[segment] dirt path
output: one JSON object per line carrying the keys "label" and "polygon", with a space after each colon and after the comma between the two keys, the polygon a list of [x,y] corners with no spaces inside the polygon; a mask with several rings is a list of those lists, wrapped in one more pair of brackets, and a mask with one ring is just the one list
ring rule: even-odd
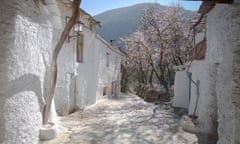
{"label": "dirt path", "polygon": [[56,139],[46,142],[42,142],[39,144],[197,144],[197,138],[195,135],[184,132],[179,125],[180,118],[170,110],[166,110],[155,105],[145,102],[141,99],[136,96],[132,95],[123,95],[121,99],[113,100],[104,99],[93,105],[89,107],[83,112],[77,112],[67,117],[60,117],[60,123],[63,127],[61,128],[61,132]]}

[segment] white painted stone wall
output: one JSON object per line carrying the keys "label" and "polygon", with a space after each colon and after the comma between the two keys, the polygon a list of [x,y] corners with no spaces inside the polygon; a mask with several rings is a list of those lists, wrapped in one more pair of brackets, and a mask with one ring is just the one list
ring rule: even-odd
{"label": "white painted stone wall", "polygon": [[[103,95],[103,87],[106,86],[108,87],[108,98],[117,97],[118,94],[119,96],[120,90],[120,85],[119,85],[121,77],[121,69],[120,71],[121,63],[121,55],[119,51],[115,49],[115,50],[110,48],[110,46],[106,44],[106,43],[103,39],[98,36],[96,36],[97,42],[96,40],[96,49],[99,51],[96,53],[100,54],[97,60],[96,61],[98,62],[97,67],[98,84],[98,86],[97,99],[101,99]],[[112,82],[115,82],[115,85],[118,85],[117,88],[116,90],[115,88],[116,94],[111,95],[112,86]],[[109,53],[109,66],[107,66],[107,58],[106,53]],[[101,49],[97,48],[98,47],[102,48]]]}
{"label": "white painted stone wall", "polygon": [[[86,106],[93,104],[98,100],[103,98],[103,87],[108,86],[111,91],[111,82],[116,80],[118,75],[120,75],[120,66],[121,56],[112,50],[110,48],[109,44],[97,36],[94,29],[90,31],[88,16],[84,15],[80,15],[80,19],[84,24],[83,32],[84,38],[83,62],[77,62],[76,57],[76,39],[72,39],[70,43],[65,42],[60,52],[58,59],[58,74],[57,85],[55,93],[55,97],[56,109],[59,115],[66,115],[75,110],[82,109]],[[53,45],[57,41],[65,25],[65,16],[71,16],[70,9],[59,0],[57,7],[53,9],[58,9],[61,11],[55,11],[53,25],[54,23],[54,40]],[[110,63],[110,67],[106,67],[106,54],[108,51],[110,54],[109,59]],[[115,61],[115,59],[117,56],[117,67]],[[73,35],[73,32],[70,33]]]}
{"label": "white painted stone wall", "polygon": [[[197,104],[197,109],[196,111],[198,126],[202,132],[216,134],[218,130],[218,144],[236,144],[240,143],[239,131],[240,131],[240,82],[240,42],[240,0],[235,0],[233,4],[218,4],[208,13],[207,20],[207,49],[205,61],[194,61],[191,65],[190,72],[192,72],[192,78],[195,82],[198,80],[200,81],[199,92],[199,98]],[[193,114],[194,109],[196,105],[196,101],[197,95],[196,86],[192,84],[191,95],[191,101],[189,107],[189,114]]]}
{"label": "white painted stone wall", "polygon": [[177,71],[175,75],[174,86],[174,93],[173,104],[172,102],[173,107],[188,108],[189,106],[189,77],[188,79],[187,74],[185,70],[181,71]]}
{"label": "white painted stone wall", "polygon": [[198,80],[199,82],[199,94],[198,92],[197,87],[192,81],[191,86],[191,93],[190,104],[188,110],[188,114],[190,115],[194,115],[198,116],[197,122],[198,122],[197,126],[201,129],[202,132],[208,133],[212,133],[216,132],[217,122],[217,107],[216,100],[215,85],[216,77],[215,79],[216,71],[216,65],[208,63],[207,63],[203,60],[199,61],[193,61],[189,70],[192,74],[192,79],[196,84]]}
{"label": "white painted stone wall", "polygon": [[0,7],[0,79],[1,83],[0,88],[0,143],[7,144],[34,144],[38,142],[39,130],[42,124],[42,117],[41,113],[43,109],[45,89],[47,87],[45,82],[47,70],[51,54],[52,34],[52,25],[50,21],[50,16],[46,6],[37,1],[13,0],[10,1],[6,0],[2,0]]}
{"label": "white painted stone wall", "polygon": [[[73,106],[73,98],[71,98],[72,94],[74,90],[72,85],[75,83],[75,68],[76,70],[74,52],[75,49],[73,49],[75,45],[73,42],[69,43],[65,42],[59,54],[58,59],[58,73],[57,82],[56,86],[54,99],[57,112],[61,115],[65,115],[67,114],[75,108],[69,106]],[[70,10],[72,10],[70,8],[63,4],[61,0],[58,0],[56,4],[50,4],[51,14],[53,15],[52,22],[54,27],[53,30],[53,40],[52,47],[55,47],[66,24],[65,17],[67,16],[71,16]]]}
{"label": "white painted stone wall", "polygon": [[[175,75],[174,86],[174,93],[173,104],[171,104],[175,107],[188,108],[189,110],[189,114],[193,114],[196,103],[197,94],[196,93],[196,87],[192,82],[191,85],[191,94],[190,94],[192,98],[190,103],[189,92],[189,78],[187,75],[187,67],[186,69],[181,71],[177,71]],[[198,79],[202,76],[208,75],[201,72],[205,71],[201,69],[205,68],[201,65],[204,65],[204,61],[193,61],[195,62],[191,63],[191,67],[190,72],[194,73],[193,74],[193,79],[196,80],[200,80]],[[204,35],[203,31],[202,33],[197,33],[195,37],[195,45],[196,45],[202,41],[204,40],[205,33]]]}
{"label": "white painted stone wall", "polygon": [[208,133],[212,133],[216,132],[217,126],[216,127],[217,121],[217,107],[216,100],[215,85],[216,77],[215,79],[216,71],[216,65],[207,63],[203,60],[199,61],[194,60],[191,64],[191,66],[188,71],[192,74],[191,78],[196,84],[198,80],[199,82],[199,95],[198,93],[198,89],[196,85],[192,82],[191,83],[190,101],[189,98],[189,78],[186,73],[187,73],[187,69],[183,71],[180,71],[176,72],[175,78],[174,93],[173,106],[176,107],[188,108],[188,114],[198,116],[197,122],[197,126],[201,129],[202,132]]}
{"label": "white painted stone wall", "polygon": [[[207,72],[204,61],[193,61],[189,70],[192,74],[192,79],[194,82],[191,82],[191,95],[190,102],[188,110],[188,114],[192,115],[194,114],[194,110],[196,106],[197,102],[197,97],[201,98],[200,97],[200,94],[202,94],[199,90],[199,95],[198,97],[197,91],[197,87],[194,83],[195,81],[196,84],[198,80],[200,83],[199,89],[200,87],[201,89],[203,85],[204,87],[202,88],[206,88],[209,87],[208,83],[206,81],[206,77],[208,73]],[[200,103],[200,107],[202,104],[203,103]],[[203,94],[202,97],[203,95],[206,100],[206,98]],[[204,86],[205,84],[206,86],[206,87]],[[207,91],[206,89],[205,91]]]}
{"label": "white painted stone wall", "polygon": [[215,63],[217,66],[216,89],[218,109],[218,123],[219,121],[218,129],[218,133],[219,137],[218,144],[235,144],[240,143],[239,131],[240,129],[240,98],[239,100],[240,91],[239,87],[240,83],[240,68],[239,64],[240,60],[239,58],[240,44],[240,0],[234,0],[235,4],[231,5],[217,4],[214,9],[209,12],[207,20],[207,50],[206,61],[209,63]]}
{"label": "white painted stone wall", "polygon": [[[86,106],[93,104],[98,100],[102,99],[103,97],[103,89],[106,85],[108,88],[108,96],[111,97],[111,84],[113,81],[117,81],[117,76],[120,75],[120,69],[121,55],[117,53],[110,49],[106,42],[87,29],[86,28],[84,35],[85,38],[86,36],[85,43],[84,41],[86,47],[84,47],[84,62],[78,64],[77,75],[77,94],[75,98],[76,105],[76,109],[82,109]],[[109,66],[107,66],[107,53],[110,53],[109,58]]]}
{"label": "white painted stone wall", "polygon": [[97,60],[96,62],[98,55],[97,50],[95,47],[95,34],[85,27],[83,32],[84,36],[84,47],[83,62],[81,63],[76,63],[78,66],[76,70],[77,71],[76,82],[76,94],[75,101],[76,109],[83,109],[85,106],[93,104],[96,102],[96,98],[97,80],[97,69],[96,64],[97,66]]}

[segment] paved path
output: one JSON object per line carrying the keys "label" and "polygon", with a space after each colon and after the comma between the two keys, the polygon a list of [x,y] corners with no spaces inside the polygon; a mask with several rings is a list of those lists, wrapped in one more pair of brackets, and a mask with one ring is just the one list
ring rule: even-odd
{"label": "paved path", "polygon": [[179,125],[180,118],[170,110],[166,110],[155,105],[145,102],[141,99],[136,96],[132,95],[123,95],[121,99],[113,100],[104,99],[89,107],[83,112],[77,112],[69,116],[60,118],[60,123],[63,127],[61,128],[61,132],[56,139],[47,142],[43,142],[40,144],[197,144],[197,138],[195,135],[184,132]]}

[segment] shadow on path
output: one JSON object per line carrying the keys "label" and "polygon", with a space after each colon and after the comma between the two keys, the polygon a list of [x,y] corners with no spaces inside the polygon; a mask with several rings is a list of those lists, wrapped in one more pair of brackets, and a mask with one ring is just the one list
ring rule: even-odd
{"label": "shadow on path", "polygon": [[[182,143],[187,144],[191,144],[197,141],[196,136],[182,131],[178,124],[180,119],[177,115],[170,111],[161,108],[155,105],[145,102],[137,96],[131,95],[123,95],[122,99],[114,100],[102,100],[94,105],[87,108],[82,112],[76,112],[70,116],[61,118],[61,124],[69,130],[64,132],[69,134],[65,140],[60,143],[67,144],[72,144],[76,143],[81,144],[178,144]],[[48,143],[55,143],[53,141]]]}

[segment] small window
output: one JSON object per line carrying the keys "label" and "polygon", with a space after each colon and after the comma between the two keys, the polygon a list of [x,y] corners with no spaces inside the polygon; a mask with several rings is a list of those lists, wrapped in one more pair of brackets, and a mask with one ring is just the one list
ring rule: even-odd
{"label": "small window", "polygon": [[83,62],[83,54],[84,42],[84,38],[83,34],[80,34],[77,38],[77,50],[76,48],[77,52],[76,50],[77,57],[76,55],[77,59],[77,62]]}
{"label": "small window", "polygon": [[110,53],[107,52],[106,55],[106,66],[109,67],[109,59]]}

